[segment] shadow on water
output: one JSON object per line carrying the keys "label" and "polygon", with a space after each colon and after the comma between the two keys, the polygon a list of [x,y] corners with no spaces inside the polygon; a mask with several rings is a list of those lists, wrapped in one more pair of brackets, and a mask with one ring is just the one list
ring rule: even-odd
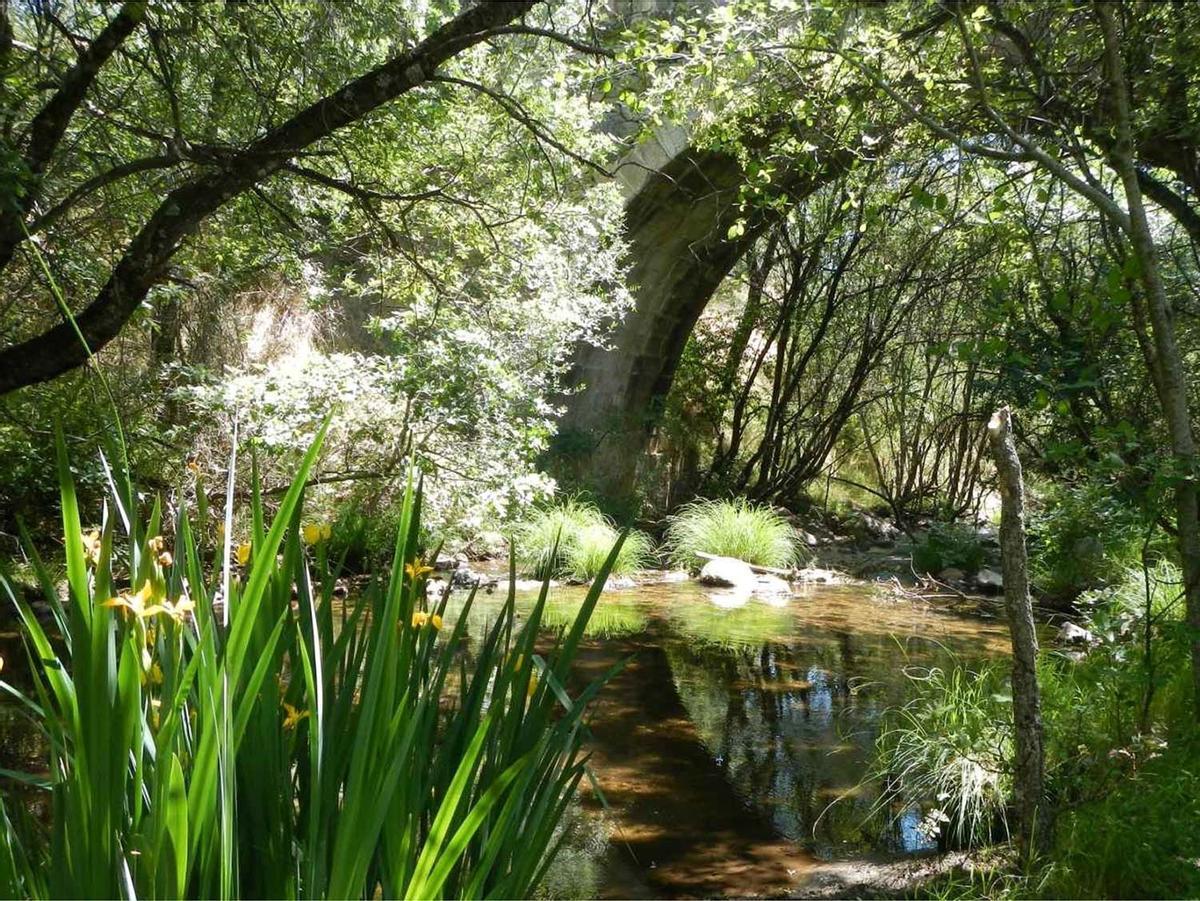
{"label": "shadow on water", "polygon": [[[761,600],[707,592],[693,583],[675,583],[606,593],[598,606],[576,666],[580,681],[597,677],[620,658],[631,661],[602,694],[591,719],[593,769],[610,807],[610,837],[597,890],[611,897],[777,896],[797,890],[824,860],[853,855],[920,851],[927,847],[915,828],[917,813],[898,811],[895,822],[868,816],[877,798],[864,780],[882,712],[906,699],[905,667],[927,667],[958,658],[972,664],[1007,653],[1007,630],[997,620],[946,613],[928,605],[882,599],[866,588],[815,587],[802,594]],[[578,607],[583,591],[563,588],[553,594],[547,619],[568,622]],[[476,609],[484,619],[492,601],[479,598]]]}

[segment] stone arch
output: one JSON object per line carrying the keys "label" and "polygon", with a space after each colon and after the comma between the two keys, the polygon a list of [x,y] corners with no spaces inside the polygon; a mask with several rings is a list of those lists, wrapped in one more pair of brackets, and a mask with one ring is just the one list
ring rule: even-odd
{"label": "stone arch", "polygon": [[[637,303],[615,330],[607,349],[584,344],[576,348],[567,381],[566,409],[550,459],[550,468],[568,484],[588,490],[614,509],[622,509],[632,497],[639,464],[668,393],[687,340],[713,293],[772,220],[764,213],[751,218],[740,236],[728,238],[729,229],[741,216],[742,169],[736,158],[722,152],[685,146],[666,159],[660,167],[637,178],[625,209],[626,238],[630,247],[630,284]],[[843,152],[805,161],[775,178],[776,187],[792,201],[801,200],[853,164],[853,155]]]}

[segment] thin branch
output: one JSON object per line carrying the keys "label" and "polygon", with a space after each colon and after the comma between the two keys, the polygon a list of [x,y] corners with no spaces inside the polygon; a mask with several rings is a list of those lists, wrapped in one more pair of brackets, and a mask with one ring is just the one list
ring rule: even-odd
{"label": "thin branch", "polygon": [[592,169],[607,178],[611,178],[613,173],[595,161],[581,155],[563,144],[542,128],[514,97],[469,80],[450,76],[434,75],[428,81],[462,86],[481,93],[495,101],[508,115],[527,128],[538,140],[546,143],[580,164]]}
{"label": "thin branch", "polygon": [[557,42],[587,55],[612,58],[616,55],[608,49],[574,39],[557,31],[529,26],[512,25],[489,29],[484,36],[499,35],[527,35],[543,37]]}

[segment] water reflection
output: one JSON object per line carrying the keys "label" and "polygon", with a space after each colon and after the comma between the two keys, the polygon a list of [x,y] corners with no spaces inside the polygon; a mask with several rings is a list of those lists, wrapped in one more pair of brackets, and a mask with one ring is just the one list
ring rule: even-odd
{"label": "water reflection", "polygon": [[[736,891],[768,893],[779,890],[777,869],[797,873],[796,844],[823,858],[867,850],[912,851],[927,847],[916,811],[895,811],[893,820],[869,816],[877,798],[864,780],[882,712],[906,699],[905,667],[947,664],[955,656],[971,665],[1006,652],[1007,632],[996,620],[952,614],[930,606],[879,598],[863,588],[814,587],[797,596],[765,599],[712,594],[689,582],[604,594],[597,608],[582,665],[594,658],[596,666],[632,653],[638,663],[606,690],[593,721],[598,775],[619,800],[617,820],[639,857],[651,857],[654,867],[641,864],[651,892],[708,894],[731,886],[691,881],[697,868],[714,866],[714,855],[759,855],[774,837],[786,840],[760,869],[769,870],[757,886],[745,882],[753,868],[745,859],[737,869]],[[569,622],[583,594],[579,589],[560,589],[551,596],[555,622]],[[736,847],[736,835],[750,835],[753,849]],[[500,599],[479,599],[481,615]],[[722,823],[730,825],[729,836],[721,838]]]}

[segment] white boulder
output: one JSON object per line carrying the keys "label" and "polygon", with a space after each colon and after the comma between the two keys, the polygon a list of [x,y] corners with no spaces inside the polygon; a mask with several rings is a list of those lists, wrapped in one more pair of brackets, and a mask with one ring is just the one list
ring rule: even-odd
{"label": "white boulder", "polygon": [[698,581],[704,585],[735,588],[753,588],[757,579],[749,564],[737,559],[728,557],[715,557],[705,563],[699,574]]}

